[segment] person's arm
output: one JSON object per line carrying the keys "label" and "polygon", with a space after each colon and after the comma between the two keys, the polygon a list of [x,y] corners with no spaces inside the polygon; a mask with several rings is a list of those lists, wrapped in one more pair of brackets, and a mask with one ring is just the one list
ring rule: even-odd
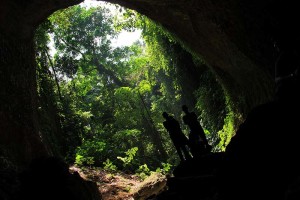
{"label": "person's arm", "polygon": [[184,115],[182,118],[183,123],[186,124],[185,117]]}
{"label": "person's arm", "polygon": [[193,118],[198,121],[198,118],[195,112],[192,112],[191,114],[192,118]]}
{"label": "person's arm", "polygon": [[168,128],[167,121],[163,122],[163,126],[166,127],[164,128],[168,130]]}

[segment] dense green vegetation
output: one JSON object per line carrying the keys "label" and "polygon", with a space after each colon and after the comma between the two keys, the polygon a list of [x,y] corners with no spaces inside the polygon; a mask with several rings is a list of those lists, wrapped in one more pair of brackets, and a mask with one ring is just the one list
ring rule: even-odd
{"label": "dense green vegetation", "polygon": [[[172,114],[181,122],[182,115],[181,105],[186,104],[197,113],[214,151],[223,151],[234,131],[234,122],[237,118],[230,108],[230,100],[205,62],[188,52],[175,40],[173,36],[147,18],[132,11],[117,7],[120,11],[118,16],[113,16],[107,8],[103,7],[88,8],[75,6],[62,11],[56,12],[36,31],[37,73],[39,104],[39,112],[44,140],[49,147],[62,156],[70,163],[81,165],[99,166],[111,170],[121,170],[146,174],[154,170],[167,172],[178,163],[179,159],[168,135],[162,124],[163,120],[161,115],[164,110]],[[130,46],[116,47],[112,45],[112,39],[117,37],[121,30],[132,31],[136,29],[142,29],[142,42],[138,41]],[[53,57],[50,50],[50,35],[54,41],[55,54]],[[187,127],[182,125],[183,132],[188,133]]]}

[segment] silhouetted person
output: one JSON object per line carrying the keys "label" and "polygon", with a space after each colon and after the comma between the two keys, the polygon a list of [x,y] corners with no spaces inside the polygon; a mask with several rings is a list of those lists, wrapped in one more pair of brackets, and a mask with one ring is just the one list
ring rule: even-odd
{"label": "silhouetted person", "polygon": [[[220,180],[230,180],[230,184],[225,182],[221,187],[224,200],[251,199],[270,199],[274,200],[295,199],[300,199],[299,194],[299,190],[295,192],[291,191],[292,186],[300,176],[300,150],[299,146],[300,122],[299,118],[300,108],[300,100],[299,96],[300,90],[299,72],[300,60],[300,52],[292,49],[286,49],[279,57],[276,63],[276,83],[275,97],[273,101],[258,106],[251,111],[244,122],[232,138],[225,150],[226,162],[222,170]],[[298,197],[292,197],[298,193]]]}
{"label": "silhouetted person", "polygon": [[188,145],[188,139],[181,130],[179,122],[167,113],[166,112],[162,112],[164,113],[162,114],[165,119],[165,120],[163,123],[164,126],[167,130],[174,145],[181,160],[182,161],[186,160],[191,159],[191,155],[189,154]]}
{"label": "silhouetted person", "polygon": [[194,157],[202,155],[202,154],[210,152],[211,148],[211,146],[209,144],[204,131],[200,123],[197,118],[197,114],[196,116],[195,112],[189,112],[188,108],[185,104],[184,106],[183,104],[182,109],[185,114],[182,119],[183,119],[183,122],[188,126],[190,130],[189,137],[189,142],[191,150],[192,153]]}

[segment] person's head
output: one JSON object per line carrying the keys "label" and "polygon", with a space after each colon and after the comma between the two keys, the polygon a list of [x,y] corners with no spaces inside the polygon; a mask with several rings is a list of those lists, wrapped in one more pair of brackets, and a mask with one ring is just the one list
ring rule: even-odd
{"label": "person's head", "polygon": [[186,114],[188,111],[188,107],[186,105],[182,105],[182,109]]}
{"label": "person's head", "polygon": [[169,116],[167,112],[163,112],[162,115],[166,120],[167,118],[168,120]]}

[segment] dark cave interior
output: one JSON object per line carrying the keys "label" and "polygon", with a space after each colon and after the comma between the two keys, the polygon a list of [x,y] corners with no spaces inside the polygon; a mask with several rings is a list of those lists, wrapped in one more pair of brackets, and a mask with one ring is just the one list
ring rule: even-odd
{"label": "dark cave interior", "polygon": [[[300,40],[298,27],[299,13],[295,2],[278,0],[254,1],[231,0],[226,2],[220,0],[209,2],[202,0],[187,1],[183,0],[109,0],[108,2],[115,3],[136,10],[157,22],[175,35],[181,43],[194,53],[204,58],[224,84],[233,99],[241,95],[245,96],[245,104],[238,109],[247,117],[227,147],[226,151],[221,153],[210,153],[200,158],[179,165],[174,172],[175,177],[169,179],[169,191],[156,197],[156,199],[196,199],[214,199],[218,200],[237,199],[267,199],[292,200],[300,198],[299,181],[299,150],[298,146],[299,100],[299,44]],[[95,185],[83,181],[76,175],[71,175],[65,171],[66,167],[56,159],[38,159],[36,164],[35,159],[44,156],[52,156],[51,151],[40,138],[37,121],[35,92],[36,88],[34,62],[33,33],[37,26],[53,12],[81,2],[77,0],[62,1],[48,0],[43,1],[39,0],[24,1],[16,0],[1,0],[0,6],[0,156],[2,165],[0,173],[0,196],[4,199],[24,199],[28,194],[33,199],[101,199],[95,195]],[[278,64],[289,71],[275,83],[275,60],[283,52],[293,56],[283,56]],[[16,167],[23,170],[22,177],[15,171]],[[48,179],[48,183],[39,183],[41,177]],[[39,171],[39,167],[46,168],[47,173]],[[277,85],[276,94],[274,89]]]}

